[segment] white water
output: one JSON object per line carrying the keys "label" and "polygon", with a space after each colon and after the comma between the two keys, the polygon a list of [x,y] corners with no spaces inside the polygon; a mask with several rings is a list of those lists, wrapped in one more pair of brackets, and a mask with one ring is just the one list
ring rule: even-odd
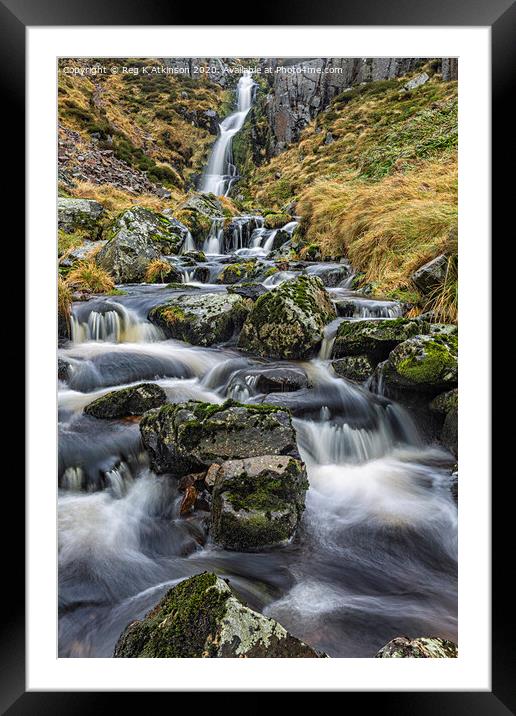
{"label": "white water", "polygon": [[200,183],[199,190],[204,193],[212,193],[219,196],[227,196],[233,184],[237,178],[235,168],[232,162],[232,139],[241,129],[252,105],[254,82],[250,74],[242,74],[237,86],[237,110],[222,121],[219,126],[220,133],[212,149],[206,170]]}

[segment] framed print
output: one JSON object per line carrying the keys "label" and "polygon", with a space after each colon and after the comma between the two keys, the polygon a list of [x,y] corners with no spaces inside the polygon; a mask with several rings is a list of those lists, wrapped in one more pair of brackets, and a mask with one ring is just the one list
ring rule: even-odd
{"label": "framed print", "polygon": [[403,712],[509,713],[515,704],[507,667],[511,660],[505,629],[503,566],[495,556],[509,524],[492,501],[490,426],[490,138],[511,135],[502,106],[512,72],[514,6],[436,10],[417,4],[407,13],[370,4],[337,10],[325,7],[283,20],[285,8],[256,26],[191,25],[183,10],[173,24],[151,4],[145,9],[95,7],[95,25],[74,2],[67,9],[3,2],[2,74],[12,113],[26,118],[27,348],[26,615],[20,606],[3,638],[3,709],[8,713],[93,709],[100,691],[343,691],[371,699],[381,697]]}

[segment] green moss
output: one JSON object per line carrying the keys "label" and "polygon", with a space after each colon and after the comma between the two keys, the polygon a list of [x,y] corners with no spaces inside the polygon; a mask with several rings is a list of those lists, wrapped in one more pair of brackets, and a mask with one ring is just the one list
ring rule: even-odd
{"label": "green moss", "polygon": [[143,658],[198,658],[204,656],[214,656],[216,652],[216,636],[220,621],[224,617],[226,600],[231,596],[230,592],[220,592],[216,587],[216,575],[205,572],[183,581],[171,589],[154,609],[143,620],[130,626],[117,646],[117,656],[127,656]]}
{"label": "green moss", "polygon": [[274,212],[276,213],[269,213],[265,215],[265,227],[269,229],[278,229],[290,222],[291,218],[288,214]]}
{"label": "green moss", "polygon": [[81,246],[84,241],[90,237],[90,233],[87,229],[79,228],[72,233],[67,233],[59,228],[58,233],[58,256],[61,257],[68,252],[75,248]]}
{"label": "green moss", "polygon": [[458,342],[457,336],[437,336],[431,339],[427,339],[424,344],[424,354],[422,358],[412,354],[396,362],[396,369],[399,375],[412,382],[422,384],[435,384],[440,382],[447,372],[456,370]]}

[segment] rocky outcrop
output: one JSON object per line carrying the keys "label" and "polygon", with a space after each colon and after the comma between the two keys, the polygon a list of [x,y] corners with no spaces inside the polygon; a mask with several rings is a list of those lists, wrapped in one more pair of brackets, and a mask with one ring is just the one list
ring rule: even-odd
{"label": "rocky outcrop", "polygon": [[457,658],[458,654],[458,649],[457,645],[450,641],[435,637],[421,637],[414,639],[410,639],[407,637],[397,637],[388,642],[384,647],[377,652],[376,658]]}
{"label": "rocky outcrop", "polygon": [[182,295],[174,297],[164,304],[159,305],[151,309],[148,316],[150,321],[163,328],[169,337],[181,340],[196,345],[208,346],[218,343],[228,342],[241,328],[248,313],[248,308],[246,300],[237,294],[215,293],[216,294]]}
{"label": "rocky outcrop", "polygon": [[288,633],[279,623],[248,608],[234,593],[227,582],[212,573],[205,572],[184,580],[168,591],[158,604],[141,620],[131,622],[118,639],[113,656],[117,658],[276,658],[316,658],[324,656]]}
{"label": "rocky outcrop", "polygon": [[186,201],[182,203],[174,213],[174,215],[190,232],[194,240],[200,243],[207,237],[214,219],[219,219],[222,221],[224,217],[224,211],[221,203],[214,195],[206,194],[192,194]]}
{"label": "rocky outcrop", "polygon": [[168,472],[180,476],[205,469],[215,462],[221,463],[227,460],[240,459],[265,455],[289,455],[298,457],[295,435],[289,412],[283,409],[265,405],[242,405],[230,400],[221,405],[196,402],[166,405],[157,410],[146,413],[139,425],[144,446],[149,454],[153,471],[160,473]]}
{"label": "rocky outcrop", "polygon": [[305,466],[300,460],[289,456],[264,455],[240,460],[232,460],[222,463],[216,474],[213,492],[212,515],[210,532],[214,541],[227,549],[241,551],[251,551],[285,543],[294,535],[304,509],[306,492],[308,485]]}
{"label": "rocky outcrop", "polygon": [[112,391],[88,404],[84,407],[84,413],[95,418],[106,419],[115,419],[130,416],[139,416],[149,410],[157,408],[166,403],[167,399],[165,392],[161,387],[153,383],[141,383],[141,384],[118,390]]}
{"label": "rocky outcrop", "polygon": [[332,366],[337,375],[356,382],[364,382],[373,374],[375,366],[369,357],[365,355],[358,355],[356,356],[348,356],[333,361]]}
{"label": "rocky outcrop", "polygon": [[239,346],[248,351],[273,358],[296,359],[308,358],[313,355],[322,341],[325,324],[335,318],[335,309],[320,279],[309,276],[301,276],[285,282],[277,288],[258,298],[244,324],[239,340]]}
{"label": "rocky outcrop", "polygon": [[102,231],[102,226],[101,222],[104,212],[104,207],[97,201],[86,199],[64,198],[62,197],[58,199],[58,228],[68,233],[73,233],[78,229],[82,230],[84,237],[93,240],[100,238]]}
{"label": "rocky outcrop", "polygon": [[108,242],[96,256],[97,264],[111,273],[117,283],[130,283],[144,280],[146,270],[150,261],[159,258],[164,254],[173,254],[178,252],[183,242],[185,227],[179,228],[178,224],[173,222],[165,216],[151,211],[142,207],[133,207],[123,212],[114,220],[107,234]]}
{"label": "rocky outcrop", "polygon": [[389,355],[388,360],[377,367],[382,381],[388,390],[391,386],[395,389],[418,391],[434,394],[455,387],[458,379],[458,341],[456,335],[418,335],[403,342],[396,346]]}
{"label": "rocky outcrop", "polygon": [[422,60],[415,58],[315,58],[299,60],[287,60],[281,61],[266,59],[263,64],[272,65],[273,69],[271,90],[266,101],[266,113],[271,131],[271,154],[278,154],[289,144],[297,140],[304,127],[320,112],[326,108],[335,96],[346,89],[363,82],[390,79],[402,76],[416,69]]}
{"label": "rocky outcrop", "polygon": [[430,293],[440,285],[442,284],[446,276],[448,265],[448,257],[444,255],[440,255],[422,266],[413,273],[411,277],[412,280],[422,293],[426,294]]}
{"label": "rocky outcrop", "polygon": [[396,319],[347,321],[343,321],[338,328],[333,348],[333,357],[368,355],[372,357],[377,361],[384,359],[396,345],[409,338],[428,331],[428,326],[424,322],[401,318]]}

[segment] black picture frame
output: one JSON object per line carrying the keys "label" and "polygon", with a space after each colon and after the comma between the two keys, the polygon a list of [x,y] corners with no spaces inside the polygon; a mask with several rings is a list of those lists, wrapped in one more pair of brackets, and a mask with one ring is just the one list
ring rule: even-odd
{"label": "black picture frame", "polygon": [[[514,115],[509,111],[511,82],[516,64],[516,5],[514,0],[491,0],[481,3],[466,0],[404,1],[358,0],[289,3],[278,0],[272,6],[261,7],[258,24],[256,7],[251,25],[478,26],[490,27],[492,34],[492,97],[493,177],[501,176],[515,154],[509,139],[513,136]],[[2,115],[4,138],[16,136],[16,161],[10,162],[5,204],[23,218],[24,157],[22,130],[25,123],[25,31],[28,26],[107,25],[193,25],[197,9],[154,0],[112,0],[108,3],[101,0],[77,1],[0,0],[0,77],[2,97],[7,98]],[[511,570],[506,561],[505,545],[510,545],[512,522],[508,514],[513,502],[507,499],[507,485],[493,486],[492,619],[492,692],[346,692],[346,702],[358,696],[366,706],[382,708],[383,713],[460,715],[487,714],[494,716],[516,713],[514,646],[507,627],[510,621],[512,593],[507,584]],[[25,680],[24,539],[24,485],[12,480],[9,486],[9,515],[16,530],[16,538],[9,527],[2,544],[8,547],[10,566],[4,565],[4,592],[9,591],[9,606],[0,622],[0,710],[11,715],[71,713],[77,714],[98,712],[107,700],[114,706],[110,694],[91,692],[26,692]],[[514,189],[511,182],[498,181],[492,196],[493,236],[501,234],[501,222],[513,200]],[[234,3],[221,14],[219,5],[203,6],[203,25],[227,25],[223,20],[240,18],[241,4]],[[498,447],[502,450],[503,433],[501,428],[494,433]],[[22,219],[17,221],[17,234],[22,235]],[[133,703],[140,696],[130,693]],[[493,315],[493,336],[497,325]],[[508,471],[502,478],[513,479]],[[17,262],[21,254],[17,247]]]}

